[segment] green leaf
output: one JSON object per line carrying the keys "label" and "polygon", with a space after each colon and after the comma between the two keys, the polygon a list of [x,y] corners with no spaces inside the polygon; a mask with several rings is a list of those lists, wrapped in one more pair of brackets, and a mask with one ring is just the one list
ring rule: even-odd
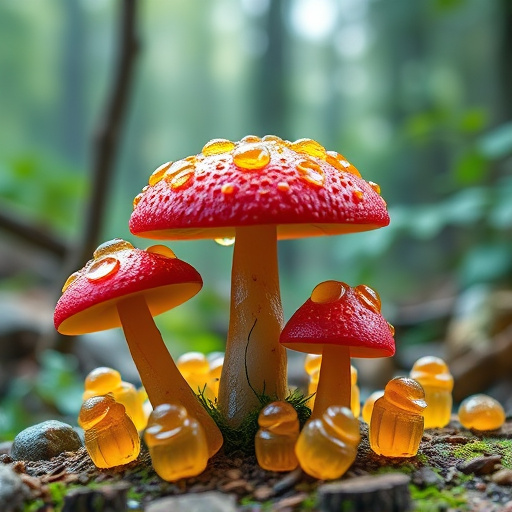
{"label": "green leaf", "polygon": [[486,157],[492,159],[497,159],[512,154],[512,122],[508,122],[500,126],[483,137],[479,143],[479,151]]}
{"label": "green leaf", "polygon": [[461,185],[468,185],[477,183],[482,181],[488,171],[488,161],[479,151],[472,149],[461,155],[455,165],[454,174],[456,182]]}

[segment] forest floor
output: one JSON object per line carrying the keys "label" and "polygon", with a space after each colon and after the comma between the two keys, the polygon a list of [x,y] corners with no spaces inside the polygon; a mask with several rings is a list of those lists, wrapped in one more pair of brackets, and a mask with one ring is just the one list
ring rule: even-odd
{"label": "forest floor", "polygon": [[[0,456],[0,461],[14,469],[24,483],[24,502],[20,510],[33,512],[132,511],[160,512],[173,510],[191,512],[196,510],[229,512],[236,511],[324,511],[318,498],[325,483],[310,477],[299,469],[288,473],[265,472],[257,464],[255,458],[235,453],[227,457],[222,451],[211,459],[207,468],[201,475],[171,483],[162,481],[152,469],[148,452],[144,447],[138,459],[128,465],[108,470],[98,470],[92,463],[85,449],[72,453],[64,453],[48,461],[28,462],[14,461],[7,455]],[[362,440],[355,463],[342,478],[342,482],[366,476],[394,473],[406,474],[410,479],[411,511],[453,511],[512,512],[512,419],[498,431],[481,433],[464,429],[454,419],[447,428],[426,430],[417,456],[409,459],[386,458],[378,456],[369,449],[366,424],[361,425]],[[208,505],[196,500],[205,492]],[[373,491],[370,484],[362,494]],[[343,508],[337,510],[365,510],[369,509]],[[169,500],[177,502],[171,506]],[[386,512],[377,506],[376,510]]]}

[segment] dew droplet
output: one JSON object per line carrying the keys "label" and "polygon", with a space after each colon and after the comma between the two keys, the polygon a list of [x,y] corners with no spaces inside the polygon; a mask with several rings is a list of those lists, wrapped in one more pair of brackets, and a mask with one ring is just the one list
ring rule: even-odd
{"label": "dew droplet", "polygon": [[173,163],[164,174],[163,178],[170,183],[174,177],[184,171],[188,170],[193,171],[194,167],[193,163],[185,160],[180,160]]}
{"label": "dew droplet", "polygon": [[381,191],[381,190],[380,186],[376,183],[371,181],[368,181],[368,183],[375,192],[380,195]]}
{"label": "dew droplet", "polygon": [[169,248],[164,245],[159,244],[148,247],[145,251],[152,254],[157,254],[171,259],[175,259],[176,257],[175,253]]}
{"label": "dew droplet", "polygon": [[194,175],[194,167],[190,167],[185,169],[173,176],[170,181],[170,187],[175,190],[185,187],[187,185]]}
{"label": "dew droplet", "polygon": [[259,170],[265,167],[270,161],[270,154],[267,148],[262,144],[255,143],[253,144],[245,144],[238,147],[233,153],[233,163],[241,169],[248,170]]}
{"label": "dew droplet", "polygon": [[299,153],[304,153],[310,156],[325,159],[326,157],[326,151],[324,147],[316,141],[312,139],[305,138],[294,141],[289,148]]}
{"label": "dew droplet", "polygon": [[80,278],[80,274],[79,272],[75,272],[69,276],[63,286],[61,292],[62,290],[62,294],[79,276]]}
{"label": "dew droplet", "polygon": [[135,209],[139,203],[142,198],[143,194],[144,193],[139,193],[133,200],[133,208]]}
{"label": "dew droplet", "polygon": [[258,137],[253,135],[248,135],[246,136],[240,140],[240,143],[252,143],[259,142],[262,140]]}
{"label": "dew droplet", "polygon": [[112,275],[117,272],[120,266],[119,260],[114,257],[108,256],[97,260],[92,263],[87,269],[85,274],[88,280],[93,281],[97,281],[102,280]]}
{"label": "dew droplet", "polygon": [[362,201],[364,196],[363,192],[361,190],[356,188],[352,192],[352,194],[354,202],[358,203]]}
{"label": "dew droplet", "polygon": [[218,244],[222,246],[230,246],[234,244],[235,242],[235,237],[225,237],[223,238],[215,238],[214,241]]}
{"label": "dew droplet", "polygon": [[288,182],[280,182],[277,184],[277,188],[279,191],[286,192],[290,190],[290,186]]}
{"label": "dew droplet", "polygon": [[348,285],[342,282],[331,280],[320,283],[314,289],[311,294],[311,302],[322,304],[323,303],[331,303],[336,301],[340,299],[344,294]]}
{"label": "dew droplet", "polygon": [[235,143],[229,140],[225,139],[213,139],[206,143],[202,150],[203,155],[208,156],[220,154],[229,152],[235,148]]}
{"label": "dew droplet", "polygon": [[267,142],[273,142],[282,143],[283,141],[280,137],[273,135],[265,135],[262,139],[262,141]]}
{"label": "dew droplet", "polygon": [[234,193],[235,191],[235,185],[231,183],[226,183],[221,186],[221,192],[226,195],[230,195]]}
{"label": "dew droplet", "polygon": [[314,185],[319,186],[323,186],[325,177],[323,171],[318,164],[312,161],[308,160],[303,160],[298,163],[296,167],[300,174],[303,179]]}
{"label": "dew droplet", "polygon": [[152,186],[154,185],[163,179],[164,175],[169,168],[172,164],[172,162],[167,162],[158,167],[150,176],[149,179],[149,185]]}
{"label": "dew droplet", "polygon": [[388,326],[392,336],[395,336],[395,329],[393,325],[391,323],[387,322]]}
{"label": "dew droplet", "polygon": [[93,254],[94,259],[97,259],[103,256],[110,255],[123,250],[131,250],[135,247],[130,243],[122,239],[118,238],[113,239],[105,242],[100,245],[96,249]]}
{"label": "dew droplet", "polygon": [[355,287],[356,296],[364,306],[373,311],[379,313],[381,309],[381,300],[379,294],[373,289],[366,285],[362,284]]}
{"label": "dew droplet", "polygon": [[339,171],[343,171],[344,169],[338,157],[341,156],[336,152],[332,151],[328,151],[326,154],[326,159],[327,163],[334,167]]}

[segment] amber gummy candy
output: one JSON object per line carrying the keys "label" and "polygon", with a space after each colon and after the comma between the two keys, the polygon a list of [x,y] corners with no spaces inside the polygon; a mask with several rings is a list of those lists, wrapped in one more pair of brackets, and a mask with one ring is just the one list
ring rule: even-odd
{"label": "amber gummy candy", "polygon": [[357,447],[360,441],[359,421],[353,415],[349,408],[336,406],[330,406],[320,418],[310,419],[303,428],[299,436],[295,450],[301,467],[308,474],[319,479],[336,479],[343,475],[353,463],[357,454]]}
{"label": "amber gummy candy", "polygon": [[423,412],[426,406],[424,392],[420,384],[412,379],[404,377],[398,377],[388,382],[384,391],[384,395],[375,402],[369,428],[369,436],[370,446],[374,452],[380,455],[391,457],[411,457],[416,455],[424,430]]}
{"label": "amber gummy candy", "polygon": [[136,427],[125,411],[125,407],[119,403],[110,395],[91,397],[82,404],[78,419],[79,425],[84,429],[85,441],[85,446],[94,464],[99,468],[109,468],[125,464],[134,460],[138,457],[140,450],[140,439]]}
{"label": "amber gummy candy", "polygon": [[466,428],[484,431],[491,430],[495,430],[501,427],[505,421],[505,413],[503,408],[499,402],[490,396],[483,394],[477,394],[469,397],[462,401],[459,407],[458,414],[460,423]]}
{"label": "amber gummy candy", "polygon": [[203,472],[207,465],[208,459],[208,447],[203,427],[197,420],[189,416],[185,408],[176,404],[161,404],[154,409],[150,416],[144,438],[149,450],[154,469],[161,478],[167,481],[173,481],[198,475]]}
{"label": "amber gummy candy", "polygon": [[130,383],[122,381],[121,375],[117,370],[107,367],[98,367],[93,370],[86,376],[84,385],[85,389],[83,396],[83,400],[96,396],[104,395],[111,393],[116,401],[124,406],[128,415],[132,420],[139,431],[143,430],[146,426],[147,422],[147,416],[144,410],[143,399],[134,386]]}
{"label": "amber gummy candy", "polygon": [[427,407],[424,413],[424,428],[444,427],[449,423],[451,415],[453,402],[452,393],[454,382],[447,365],[442,359],[432,356],[425,356],[415,362],[410,373],[410,377],[420,383],[425,392],[425,399]]}
{"label": "amber gummy candy", "polygon": [[368,397],[363,405],[362,410],[362,417],[365,422],[369,425],[370,423],[373,410],[375,402],[384,395],[384,390],[379,390],[374,392]]}
{"label": "amber gummy candy", "polygon": [[258,418],[259,429],[255,438],[255,448],[258,464],[264,469],[272,471],[290,471],[294,469],[298,466],[298,462],[295,452],[295,446],[299,433],[299,423],[296,411],[292,405],[283,401],[278,401],[270,403],[262,409]]}

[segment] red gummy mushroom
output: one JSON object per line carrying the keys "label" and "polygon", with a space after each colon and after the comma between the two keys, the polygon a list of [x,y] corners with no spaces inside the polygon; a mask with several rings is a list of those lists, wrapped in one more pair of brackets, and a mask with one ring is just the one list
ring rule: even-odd
{"label": "red gummy mushroom", "polygon": [[230,322],[219,392],[219,409],[232,425],[239,424],[246,415],[260,405],[253,390],[281,400],[287,395],[286,352],[278,343],[283,321],[277,263],[277,240],[363,231],[382,227],[390,222],[378,185],[363,180],[357,170],[340,154],[328,150],[312,139],[301,139],[292,143],[273,136],[260,137],[248,136],[236,143],[225,139],[214,139],[207,143],[200,154],[162,165],[150,177],[148,186],[134,199],[134,209],[130,221],[130,230],[135,235],[158,239],[216,239],[235,238],[232,272]]}
{"label": "red gummy mushroom", "polygon": [[330,405],[350,407],[351,401],[351,376],[350,357],[363,358],[388,357],[395,354],[394,329],[380,314],[381,304],[380,298],[376,291],[365,285],[358,285],[354,289],[345,283],[336,281],[326,281],[316,286],[310,297],[294,314],[283,329],[280,340],[284,347],[306,353],[323,354],[312,418],[320,418]]}
{"label": "red gummy mushroom", "polygon": [[223,441],[220,430],[201,404],[178,370],[164,343],[153,317],[177,306],[195,295],[202,287],[202,278],[191,265],[177,258],[169,248],[158,244],[142,251],[122,239],[114,239],[99,246],[94,253],[94,257],[79,271],[72,274],[65,283],[54,313],[54,325],[60,333],[67,335],[79,335],[122,326],[132,356],[150,401],[154,407],[166,403],[179,403],[202,424],[207,434],[210,457],[219,450]]}

